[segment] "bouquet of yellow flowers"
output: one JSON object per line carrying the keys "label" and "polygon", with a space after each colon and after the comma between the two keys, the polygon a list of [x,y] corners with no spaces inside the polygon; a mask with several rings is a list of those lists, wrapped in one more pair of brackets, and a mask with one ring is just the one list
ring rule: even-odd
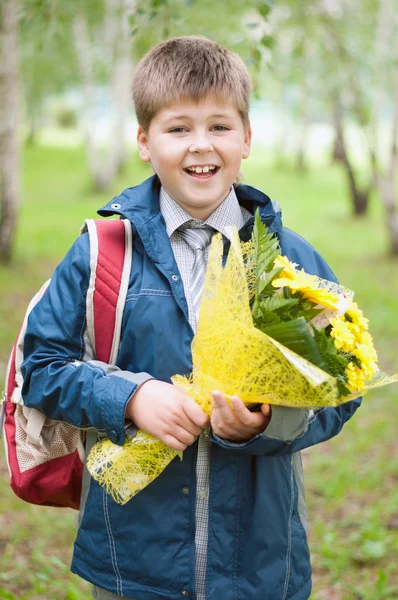
{"label": "bouquet of yellow flowers", "polygon": [[[316,408],[337,405],[363,395],[369,389],[398,380],[398,376],[388,377],[380,372],[377,365],[377,356],[368,328],[368,321],[353,300],[353,292],[335,283],[308,274],[280,254],[277,238],[268,233],[257,212],[251,241],[241,243],[236,229],[231,231],[231,247],[225,269],[222,264],[223,243],[221,234],[215,235],[211,243],[197,331],[192,344],[193,370],[189,379],[176,374],[171,380],[194,399],[209,417],[213,409],[212,390],[221,390],[226,398],[238,395],[245,404],[264,403],[301,408]],[[118,503],[123,504],[156,478],[178,453],[148,434],[140,431],[135,438],[127,440],[122,448],[105,439],[95,445],[89,454],[87,466],[91,474],[112,496]]]}

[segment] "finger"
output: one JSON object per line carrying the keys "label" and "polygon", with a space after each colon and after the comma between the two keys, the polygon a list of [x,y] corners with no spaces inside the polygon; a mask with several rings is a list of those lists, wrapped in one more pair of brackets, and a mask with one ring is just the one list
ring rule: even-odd
{"label": "finger", "polygon": [[195,432],[198,436],[210,423],[210,419],[204,412],[200,406],[191,398],[187,395],[187,400],[183,403],[182,407],[185,414],[194,427],[194,431],[190,426],[189,430]]}
{"label": "finger", "polygon": [[271,417],[272,413],[272,409],[270,405],[268,404],[262,404],[261,407],[261,411],[263,415],[267,417]]}
{"label": "finger", "polygon": [[239,397],[233,396],[231,398],[231,402],[234,409],[235,413],[238,418],[243,424],[250,425],[255,422],[254,418],[258,413],[251,412],[244,404]]}
{"label": "finger", "polygon": [[266,418],[262,412],[253,412],[249,411],[240,398],[236,397],[231,397],[231,402],[234,408],[236,415],[242,424],[253,429],[257,429],[263,425],[263,423],[265,427],[266,422]]}
{"label": "finger", "polygon": [[181,442],[173,436],[168,434],[164,435],[160,441],[161,441],[167,446],[172,449],[178,451],[184,451],[187,447],[188,445]]}
{"label": "finger", "polygon": [[222,392],[216,390],[212,392],[212,396],[214,401],[214,409],[218,410],[220,415],[230,418],[234,416],[232,407],[228,402]]}
{"label": "finger", "polygon": [[174,437],[177,440],[187,446],[192,444],[196,439],[197,435],[193,434],[185,429],[184,426],[174,425],[168,433]]}
{"label": "finger", "polygon": [[181,412],[175,420],[174,423],[175,426],[178,426],[183,428],[195,437],[197,437],[204,431],[205,427],[200,427],[188,417],[184,410],[181,410]]}

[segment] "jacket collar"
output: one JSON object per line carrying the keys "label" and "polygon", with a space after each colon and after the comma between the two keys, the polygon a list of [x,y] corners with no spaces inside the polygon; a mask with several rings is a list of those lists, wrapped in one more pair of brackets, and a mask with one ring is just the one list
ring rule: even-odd
{"label": "jacket collar", "polygon": [[[137,186],[125,189],[120,195],[115,197],[103,207],[98,210],[98,214],[105,217],[117,214],[130,220],[139,231],[144,224],[153,219],[157,221],[160,215],[159,196],[161,185],[159,178],[156,174]],[[268,196],[256,188],[242,184],[235,189],[238,200],[241,205],[254,214],[255,210],[259,207],[262,220],[269,228],[272,232],[279,232],[282,226],[281,217],[281,213],[279,209],[275,209],[271,200]],[[250,232],[253,222],[251,218],[242,230]]]}

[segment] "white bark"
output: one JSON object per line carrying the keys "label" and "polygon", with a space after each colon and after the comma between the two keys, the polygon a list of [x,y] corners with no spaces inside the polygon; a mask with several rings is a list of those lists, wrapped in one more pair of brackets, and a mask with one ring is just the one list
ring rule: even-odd
{"label": "white bark", "polygon": [[398,150],[397,146],[398,130],[398,42],[397,44],[396,59],[394,67],[394,88],[392,100],[393,113],[391,127],[391,135],[387,170],[378,176],[378,187],[380,196],[384,205],[385,211],[386,225],[389,237],[391,253],[398,256],[398,212],[396,198],[396,174],[398,163]]}
{"label": "white bark", "polygon": [[107,0],[103,34],[101,36],[104,46],[104,54],[108,60],[112,56],[110,77],[112,98],[111,131],[107,146],[104,151],[96,139],[95,106],[96,83],[94,75],[95,69],[95,46],[90,37],[86,21],[82,14],[77,15],[74,22],[74,37],[85,104],[84,115],[84,123],[86,136],[86,147],[90,172],[96,189],[104,189],[109,185],[126,160],[126,128],[129,110],[131,103],[131,86],[133,67],[131,56],[131,38],[128,18],[129,14],[133,9],[131,0]]}
{"label": "white bark", "polygon": [[388,78],[389,66],[392,65],[393,76],[392,111],[390,134],[390,144],[386,168],[374,161],[375,170],[374,174],[379,194],[385,209],[385,220],[392,254],[398,255],[398,213],[396,199],[397,140],[398,132],[398,38],[394,29],[395,17],[397,6],[397,0],[380,0],[379,16],[375,42],[375,54],[376,60],[375,67],[376,73],[375,90],[373,102],[373,119],[372,123],[373,135],[373,148],[376,157],[378,148],[377,139],[377,134],[380,123],[380,118],[388,86]]}
{"label": "white bark", "polygon": [[78,14],[75,18],[73,24],[73,32],[84,101],[83,114],[83,124],[85,135],[85,140],[88,163],[89,170],[93,178],[95,187],[98,187],[97,180],[98,174],[102,173],[102,163],[100,164],[95,142],[95,103],[94,60],[92,47],[90,42],[86,19],[82,14]]}
{"label": "white bark", "polygon": [[396,0],[380,0],[376,31],[374,49],[374,68],[375,78],[373,86],[373,92],[371,132],[371,145],[372,165],[374,178],[376,185],[378,175],[377,170],[379,166],[377,159],[379,152],[379,143],[378,134],[380,123],[380,117],[382,113],[386,98],[387,77],[388,65],[390,60],[391,44],[391,38],[393,30],[394,17],[393,12],[393,6]]}
{"label": "white bark", "polygon": [[18,0],[3,0],[0,4],[0,201],[1,205],[0,212],[0,260],[5,262],[10,261],[17,220],[17,213],[20,200],[20,146],[18,133],[19,115],[18,55],[17,48],[17,22]]}
{"label": "white bark", "polygon": [[116,50],[112,76],[112,94],[114,110],[114,115],[111,139],[112,144],[110,157],[111,163],[111,168],[114,174],[120,171],[125,164],[127,143],[126,134],[126,126],[131,108],[132,104],[132,78],[133,74],[132,47],[130,28],[128,18],[129,10],[133,11],[131,0],[108,0],[108,2],[120,3],[118,15],[117,6],[113,9],[117,15],[115,31],[114,45]]}

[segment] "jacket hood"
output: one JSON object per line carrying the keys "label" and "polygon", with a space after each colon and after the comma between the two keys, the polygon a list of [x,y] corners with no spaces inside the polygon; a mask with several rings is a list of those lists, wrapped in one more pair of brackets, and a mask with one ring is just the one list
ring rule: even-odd
{"label": "jacket hood", "polygon": [[[116,215],[129,219],[132,223],[138,227],[158,215],[160,210],[159,201],[159,196],[161,185],[158,175],[154,175],[137,186],[125,189],[121,194],[115,197],[98,211],[99,215],[105,217]],[[261,191],[251,186],[240,184],[235,190],[239,203],[253,214],[259,207],[262,220],[272,232],[279,232],[282,227],[282,217],[278,202],[273,203],[269,197]],[[249,230],[252,224],[251,218],[246,225]]]}

